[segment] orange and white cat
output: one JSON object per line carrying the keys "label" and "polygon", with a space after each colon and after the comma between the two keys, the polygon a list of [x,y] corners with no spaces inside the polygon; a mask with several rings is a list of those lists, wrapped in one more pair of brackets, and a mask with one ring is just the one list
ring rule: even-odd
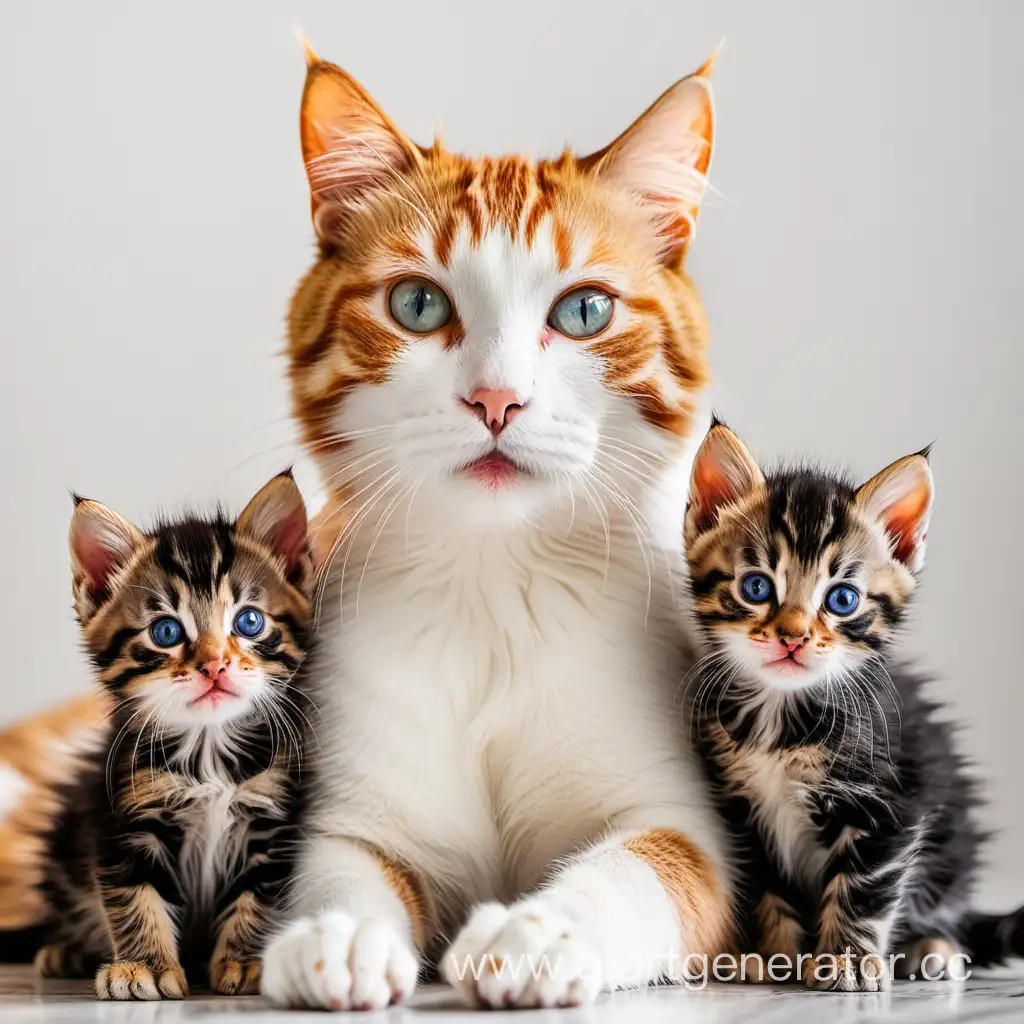
{"label": "orange and white cat", "polygon": [[423,958],[437,957],[444,975],[472,1004],[516,1006],[587,1004],[602,991],[683,976],[686,954],[721,950],[731,941],[730,874],[719,826],[679,721],[678,692],[688,666],[678,635],[682,527],[692,436],[704,433],[698,406],[706,372],[703,308],[681,265],[695,227],[712,150],[711,62],[669,90],[611,145],[588,157],[471,159],[409,141],[350,76],[310,53],[300,124],[320,253],[292,302],[289,355],[294,410],[329,493],[323,521],[345,522],[332,551],[310,691],[319,708],[317,765],[296,886],[295,919],[265,951],[263,992],[279,1005],[372,1010],[411,994]]}

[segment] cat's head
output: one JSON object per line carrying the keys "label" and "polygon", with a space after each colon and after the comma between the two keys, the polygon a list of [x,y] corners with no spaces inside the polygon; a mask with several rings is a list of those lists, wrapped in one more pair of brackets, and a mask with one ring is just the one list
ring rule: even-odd
{"label": "cat's head", "polygon": [[475,159],[411,142],[349,74],[311,54],[301,110],[301,137],[320,255],[292,301],[289,350],[293,405],[307,443],[332,489],[379,497],[382,512],[405,489],[416,489],[417,517],[432,506],[449,519],[507,523],[567,497],[573,483],[582,478],[580,496],[641,486],[645,453],[668,458],[679,452],[691,426],[694,397],[706,380],[706,329],[700,300],[681,267],[696,225],[712,151],[711,62],[671,88],[614,142],[594,154],[535,161],[520,156]]}
{"label": "cat's head", "polygon": [[720,423],[713,426],[695,459],[684,531],[696,615],[702,631],[720,657],[723,678],[738,668],[743,679],[771,688],[791,690],[837,678],[879,654],[894,637],[924,561],[926,533],[933,500],[932,475],[924,452],[897,460],[859,488],[822,470],[802,468],[764,474],[736,434]]}
{"label": "cat's head", "polygon": [[77,498],[70,529],[75,604],[87,651],[100,679],[117,701],[131,703],[141,725],[149,715],[154,727],[189,728],[221,725],[253,712],[273,717],[273,706],[289,700],[285,691],[304,655],[310,616],[309,588],[312,575],[304,503],[291,474],[281,474],[264,486],[234,523],[222,517],[180,519],[144,533],[98,502]]}

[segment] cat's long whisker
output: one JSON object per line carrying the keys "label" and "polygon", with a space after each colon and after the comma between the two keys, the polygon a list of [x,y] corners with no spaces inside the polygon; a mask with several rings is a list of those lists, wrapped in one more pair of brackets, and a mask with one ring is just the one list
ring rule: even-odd
{"label": "cat's long whisker", "polygon": [[403,500],[411,493],[415,482],[400,490],[386,507],[379,520],[370,542],[359,577],[357,585],[355,604],[355,616],[357,623],[359,619],[361,590],[370,560],[381,536],[394,512]]}
{"label": "cat's long whisker", "polygon": [[110,745],[107,756],[105,768],[105,779],[108,798],[112,802],[114,797],[112,771],[115,757],[121,741],[135,719],[146,712],[145,705],[134,711],[122,725]]}
{"label": "cat's long whisker", "polygon": [[[361,455],[348,461],[337,471],[324,478],[322,482],[325,489],[339,479],[349,473],[357,466],[369,460],[377,459],[382,455],[392,452],[392,445],[380,445]],[[352,476],[353,477],[345,482],[349,483],[363,473],[387,460],[380,459]],[[344,487],[346,483],[342,483],[339,487]]]}
{"label": "cat's long whisker", "polygon": [[[355,540],[362,527],[369,519],[370,513],[377,505],[380,500],[390,493],[392,487],[398,485],[401,478],[401,471],[396,469],[384,486],[378,492],[361,510],[354,525],[342,565],[340,574],[341,582],[341,592],[339,604],[343,618],[344,612],[344,590],[347,577],[348,562],[355,544]],[[357,586],[356,604],[357,602],[356,617],[358,620],[358,588]]]}
{"label": "cat's long whisker", "polygon": [[[346,537],[355,526],[359,520],[362,509],[339,533],[332,544],[330,551],[317,575],[317,580],[315,585],[316,607],[316,620],[319,621],[322,609],[323,593],[335,558]],[[380,474],[372,481],[340,503],[321,525],[323,526],[341,512],[343,508],[387,478],[384,487],[401,471],[389,469]]]}
{"label": "cat's long whisker", "polygon": [[405,551],[407,558],[409,555],[409,541],[411,514],[414,502],[420,487],[426,478],[428,470],[425,470],[420,476],[415,483],[410,497],[406,513],[404,528]]}
{"label": "cat's long whisker", "polygon": [[135,778],[139,746],[142,738],[146,731],[148,725],[156,713],[156,709],[152,709],[147,716],[142,725],[137,731],[135,745],[133,751],[131,762],[131,771],[130,778],[133,797],[133,801],[137,803],[137,795],[135,782]]}
{"label": "cat's long whisker", "polygon": [[640,522],[642,514],[628,496],[615,484],[614,480],[595,463],[592,469],[595,475],[597,484],[604,487],[612,499],[628,516],[644,562],[647,579],[647,588],[645,612],[645,626],[649,615],[653,591],[653,582],[652,577],[654,556]]}
{"label": "cat's long whisker", "polygon": [[596,493],[583,476],[577,478],[585,494],[599,516],[604,530],[605,546],[605,557],[603,575],[604,586],[607,587],[608,574],[610,570],[611,550],[611,545],[609,523],[607,512]]}

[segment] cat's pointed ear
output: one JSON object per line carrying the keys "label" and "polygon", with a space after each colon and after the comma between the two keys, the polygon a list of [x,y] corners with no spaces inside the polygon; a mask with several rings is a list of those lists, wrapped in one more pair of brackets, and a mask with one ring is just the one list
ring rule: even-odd
{"label": "cat's pointed ear", "polygon": [[924,563],[927,531],[934,497],[934,483],[926,451],[899,459],[868,480],[857,492],[856,502],[871,519],[881,522],[891,541],[893,557],[906,565],[913,572],[919,571]]}
{"label": "cat's pointed ear", "polygon": [[687,543],[714,524],[722,507],[737,501],[764,485],[764,476],[755,460],[738,436],[716,419],[698,451],[693,465],[684,532]]}
{"label": "cat's pointed ear", "polygon": [[713,152],[714,116],[710,77],[719,52],[717,48],[707,62],[693,74],[676,83],[657,100],[617,139],[605,149],[584,160],[598,177],[619,184],[637,196],[649,209],[661,243],[661,257],[668,264],[676,263],[693,237]]}
{"label": "cat's pointed ear", "polygon": [[301,103],[300,128],[301,145],[310,188],[314,225],[322,241],[329,241],[343,231],[346,213],[365,199],[368,192],[411,170],[422,158],[418,149],[393,123],[357,81],[339,67],[319,59],[306,43],[307,75]]}
{"label": "cat's pointed ear", "polygon": [[236,530],[259,540],[284,560],[287,576],[292,579],[298,570],[304,572],[309,561],[307,540],[308,536],[307,514],[302,496],[289,469],[270,480],[251,500],[236,521]]}
{"label": "cat's pointed ear", "polygon": [[143,534],[119,515],[100,503],[73,495],[75,506],[69,530],[69,541],[74,581],[76,609],[83,620],[89,616],[108,589],[111,578],[118,569],[127,563],[133,554],[144,542]]}

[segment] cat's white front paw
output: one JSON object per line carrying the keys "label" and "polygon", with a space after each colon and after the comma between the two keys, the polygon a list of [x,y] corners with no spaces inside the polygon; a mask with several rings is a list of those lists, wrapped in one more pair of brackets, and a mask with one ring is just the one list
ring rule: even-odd
{"label": "cat's white front paw", "polygon": [[470,1005],[525,1008],[577,1006],[592,1003],[603,987],[605,973],[599,951],[564,914],[538,899],[507,907],[496,903],[478,906],[443,958],[442,971],[445,978]]}
{"label": "cat's white front paw", "polygon": [[357,920],[340,910],[298,920],[270,942],[263,956],[262,993],[276,1005],[331,1010],[376,1010],[408,997],[416,986],[419,958],[410,943],[391,922],[381,919]]}

